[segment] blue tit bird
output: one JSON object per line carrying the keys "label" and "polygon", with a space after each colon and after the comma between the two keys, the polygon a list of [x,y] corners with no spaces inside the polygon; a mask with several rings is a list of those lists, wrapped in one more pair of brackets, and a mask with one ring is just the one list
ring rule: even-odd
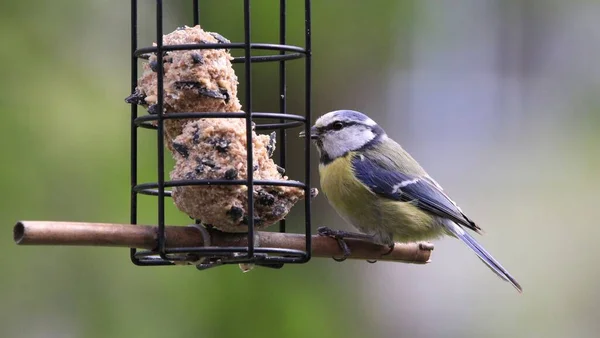
{"label": "blue tit bird", "polygon": [[[311,129],[310,137],[316,146],[320,156],[319,170],[321,187],[329,202],[343,219],[363,233],[359,234],[324,228],[320,229],[321,234],[339,238],[350,238],[369,239],[379,244],[389,245],[392,250],[394,242],[414,242],[431,240],[447,235],[458,238],[464,243],[493,271],[501,278],[514,286],[521,293],[521,285],[465,230],[469,229],[481,235],[482,229],[464,214],[455,202],[451,200],[438,183],[397,143],[388,137],[383,129],[374,121],[360,112],[349,110],[338,110],[322,115]],[[350,254],[346,246],[346,254]]]}

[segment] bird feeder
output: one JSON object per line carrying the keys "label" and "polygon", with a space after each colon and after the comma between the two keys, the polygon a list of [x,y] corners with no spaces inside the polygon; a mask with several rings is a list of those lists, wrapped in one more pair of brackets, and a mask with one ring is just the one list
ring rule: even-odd
{"label": "bird feeder", "polygon": [[[343,253],[335,239],[311,234],[311,200],[317,193],[311,186],[310,138],[303,138],[303,177],[300,181],[291,180],[284,174],[288,158],[286,143],[300,131],[310,132],[311,118],[311,0],[304,0],[304,46],[287,45],[286,0],[279,0],[279,41],[268,43],[252,41],[250,0],[227,5],[229,11],[243,10],[244,22],[243,42],[230,41],[217,32],[210,32],[200,25],[200,0],[191,0],[192,22],[166,34],[163,30],[163,1],[155,0],[155,43],[151,46],[138,46],[138,0],[131,0],[131,92],[126,101],[131,105],[130,186],[126,187],[130,192],[130,224],[19,221],[14,228],[14,238],[17,244],[72,245],[89,245],[130,247],[130,260],[137,266],[179,265],[194,265],[201,270],[225,264],[239,264],[242,268],[255,265],[280,269],[285,264],[299,264],[308,262],[312,256],[327,257],[339,256]],[[422,264],[429,261],[430,251],[416,244],[397,244],[390,253],[388,247],[360,240],[347,239],[354,259],[399,261]],[[257,63],[278,63],[279,79],[278,112],[256,112],[253,107],[252,66]],[[291,61],[304,63],[304,112],[289,113],[287,107],[287,83],[286,64]],[[156,179],[152,182],[141,182],[137,176],[141,155],[138,149],[138,135],[143,132],[156,133]],[[154,225],[138,225],[138,195],[149,195],[156,198],[156,220]],[[188,226],[166,225],[165,205],[170,199],[194,221]],[[285,217],[293,206],[303,206],[301,233],[288,233]],[[230,64],[242,63],[244,76],[243,90],[244,106],[240,105],[237,77]],[[165,159],[169,151],[175,160],[175,168],[165,168]],[[243,50],[243,56],[231,57],[230,50]],[[252,55],[255,50],[269,51],[269,55]],[[279,149],[278,158],[272,158],[274,147]],[[143,65],[141,75],[137,70],[141,61]],[[270,226],[278,231],[263,231]]]}

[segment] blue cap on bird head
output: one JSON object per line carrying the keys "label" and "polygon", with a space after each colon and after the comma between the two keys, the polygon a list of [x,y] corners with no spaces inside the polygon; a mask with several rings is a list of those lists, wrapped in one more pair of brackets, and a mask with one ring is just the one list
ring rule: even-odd
{"label": "blue cap on bird head", "polygon": [[328,113],[320,117],[315,123],[315,127],[325,127],[336,121],[345,122],[354,122],[359,123],[370,126],[374,126],[376,125],[375,121],[374,121],[364,114],[360,112],[352,110],[337,110]]}

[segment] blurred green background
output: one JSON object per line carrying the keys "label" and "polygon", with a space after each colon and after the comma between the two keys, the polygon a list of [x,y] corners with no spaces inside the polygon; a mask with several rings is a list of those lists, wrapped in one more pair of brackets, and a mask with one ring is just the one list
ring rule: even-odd
{"label": "blurred green background", "polygon": [[[492,274],[460,242],[450,239],[437,241],[432,263],[426,266],[314,259],[307,265],[289,265],[279,271],[259,268],[243,275],[235,265],[202,272],[192,267],[140,268],[130,263],[127,249],[63,247],[17,247],[12,240],[12,227],[17,220],[129,222],[129,106],[122,100],[129,94],[129,1],[26,1],[0,1],[0,136],[2,143],[0,219],[4,229],[0,239],[0,337],[593,337],[600,333],[599,228],[595,215],[600,191],[600,68],[597,63],[600,50],[600,4],[597,0],[562,1],[441,0],[313,1],[313,110],[315,117],[333,109],[355,109],[367,113],[387,129],[388,134],[405,146],[488,233],[480,240],[524,286],[523,296]],[[235,41],[242,41],[242,1],[201,1],[201,26],[217,32]],[[277,111],[277,64],[262,64],[254,66],[254,110]],[[254,0],[253,5],[253,41],[278,42],[278,0]],[[303,112],[303,61],[289,63],[289,112]],[[165,34],[191,21],[191,1],[165,1]],[[140,131],[140,181],[154,181],[154,134]],[[154,2],[140,0],[140,47],[152,44],[154,31]],[[289,6],[289,43],[303,45],[303,1],[291,0]],[[322,195],[315,199],[313,224],[350,229],[334,213]],[[140,223],[154,223],[157,202],[151,197],[140,197]],[[167,222],[185,225],[189,220],[168,202]],[[300,232],[301,205],[289,218],[290,229]],[[301,162],[292,159],[288,169],[292,178],[301,179]],[[301,152],[301,142],[292,135],[289,148]],[[235,66],[242,83],[242,68]]]}

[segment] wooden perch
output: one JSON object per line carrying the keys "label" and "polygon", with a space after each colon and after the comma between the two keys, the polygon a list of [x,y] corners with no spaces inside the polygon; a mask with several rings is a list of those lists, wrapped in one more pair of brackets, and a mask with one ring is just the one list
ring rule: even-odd
{"label": "wooden perch", "polygon": [[[14,226],[13,235],[15,243],[19,245],[66,245],[122,247],[154,250],[157,242],[157,227],[140,225],[100,223],[55,222],[48,221],[20,221]],[[351,251],[350,259],[389,261],[422,264],[428,263],[433,247],[429,244],[421,246],[417,243],[403,244],[397,243],[392,251],[388,255],[389,247],[365,241],[350,239],[345,239]],[[203,246],[203,238],[200,230],[193,226],[165,226],[166,248],[181,247],[196,247]],[[305,250],[305,235],[297,234],[258,231],[260,247],[271,247],[301,250]],[[334,238],[312,235],[312,257],[341,257],[343,252]],[[221,247],[226,246],[247,246],[247,234],[224,233],[219,231],[209,230],[211,246]]]}

